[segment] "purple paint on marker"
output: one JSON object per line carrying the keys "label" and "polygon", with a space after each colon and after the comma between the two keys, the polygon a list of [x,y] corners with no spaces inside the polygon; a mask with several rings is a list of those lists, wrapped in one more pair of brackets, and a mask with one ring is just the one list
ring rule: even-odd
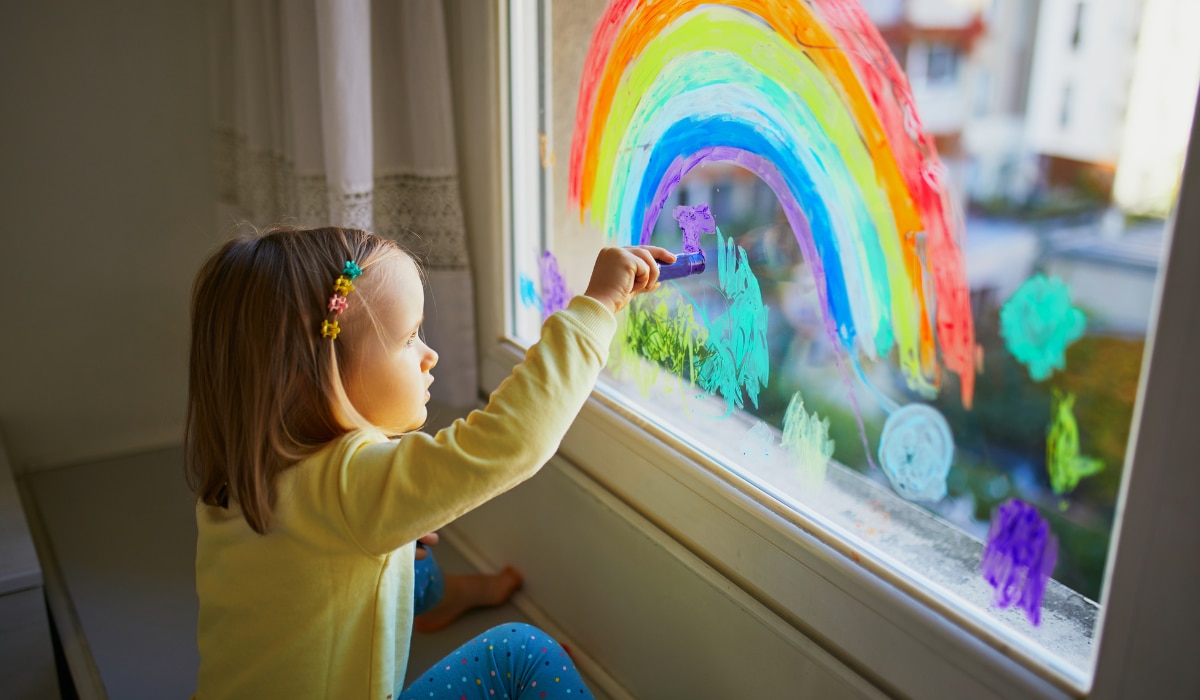
{"label": "purple paint on marker", "polygon": [[695,253],[701,250],[699,242],[701,233],[713,234],[716,230],[715,218],[711,215],[708,203],[703,203],[695,206],[679,206],[674,209],[673,216],[680,225],[683,235],[683,249],[685,253]]}
{"label": "purple paint on marker", "polygon": [[545,251],[540,261],[541,284],[542,290],[541,298],[542,302],[543,318],[547,318],[554,313],[565,308],[572,295],[569,293],[555,257],[550,251]]}
{"label": "purple paint on marker", "polygon": [[663,281],[685,277],[690,275],[702,273],[705,269],[705,258],[703,252],[696,252],[677,255],[675,262],[669,264],[659,263],[659,281]]}
{"label": "purple paint on marker", "polygon": [[1057,539],[1050,531],[1049,525],[1038,513],[1034,507],[1017,499],[1010,499],[994,512],[981,564],[981,568],[984,578],[996,591],[994,602],[1000,609],[1015,604],[1023,610],[1034,627],[1040,624],[1040,609],[1047,582],[1055,566],[1057,555]]}

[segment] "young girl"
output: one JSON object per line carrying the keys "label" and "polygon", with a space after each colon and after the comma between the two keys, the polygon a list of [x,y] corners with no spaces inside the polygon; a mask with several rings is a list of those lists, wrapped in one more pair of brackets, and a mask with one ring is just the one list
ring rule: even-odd
{"label": "young girl", "polygon": [[436,569],[415,581],[416,542],[480,504],[529,478],[551,457],[594,385],[615,330],[615,315],[634,295],[657,288],[657,258],[670,262],[674,256],[658,247],[606,248],[599,253],[587,291],[545,322],[540,339],[486,405],[433,436],[421,432],[438,355],[420,339],[424,300],[421,273],[411,257],[392,241],[357,230],[284,228],[227,242],[203,265],[194,284],[186,454],[188,482],[198,497],[199,698],[501,698],[590,697],[563,648],[537,629],[512,623],[488,631],[435,666],[401,694],[416,604],[437,584]]}

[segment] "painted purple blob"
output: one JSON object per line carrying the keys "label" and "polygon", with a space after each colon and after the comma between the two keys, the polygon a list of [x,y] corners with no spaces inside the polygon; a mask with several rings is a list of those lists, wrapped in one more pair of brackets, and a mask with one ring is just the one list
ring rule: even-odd
{"label": "painted purple blob", "polygon": [[552,314],[566,307],[571,295],[560,272],[557,260],[551,252],[545,251],[540,261],[543,319],[547,318]]}
{"label": "painted purple blob", "polygon": [[700,237],[702,233],[712,234],[716,233],[716,225],[707,203],[703,203],[693,206],[677,206],[673,212],[673,216],[681,226],[683,237],[683,252],[688,253],[700,252]]}
{"label": "painted purple blob", "polygon": [[996,591],[994,603],[1002,609],[1014,604],[1023,609],[1031,623],[1036,626],[1040,624],[1042,602],[1047,582],[1055,566],[1057,555],[1057,539],[1050,531],[1049,525],[1038,513],[1036,508],[1017,499],[1010,499],[994,512],[981,564],[983,577]]}

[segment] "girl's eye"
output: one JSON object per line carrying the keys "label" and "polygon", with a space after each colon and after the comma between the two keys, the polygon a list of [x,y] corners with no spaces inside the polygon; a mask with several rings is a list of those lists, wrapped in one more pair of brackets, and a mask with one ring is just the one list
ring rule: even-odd
{"label": "girl's eye", "polygon": [[418,337],[418,333],[414,332],[406,342],[406,347],[411,346],[415,343]]}

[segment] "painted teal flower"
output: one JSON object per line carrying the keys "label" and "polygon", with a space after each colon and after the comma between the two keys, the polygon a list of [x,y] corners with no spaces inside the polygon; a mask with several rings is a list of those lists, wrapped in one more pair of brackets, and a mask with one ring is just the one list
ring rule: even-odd
{"label": "painted teal flower", "polygon": [[1084,334],[1086,319],[1082,311],[1072,306],[1069,287],[1062,280],[1038,274],[1025,281],[1000,310],[1001,333],[1011,354],[1028,368],[1031,377],[1036,381],[1046,380],[1055,370],[1065,368],[1065,349]]}
{"label": "painted teal flower", "polygon": [[361,268],[353,261],[347,260],[343,269],[343,274],[347,276],[351,281],[362,274]]}

